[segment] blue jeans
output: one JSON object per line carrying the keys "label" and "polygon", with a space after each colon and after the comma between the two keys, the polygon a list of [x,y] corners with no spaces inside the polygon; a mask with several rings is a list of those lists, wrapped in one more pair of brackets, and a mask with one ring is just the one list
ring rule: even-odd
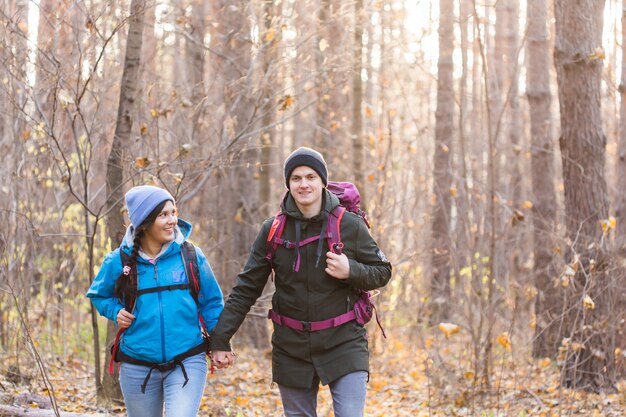
{"label": "blue jeans", "polygon": [[[330,383],[329,386],[333,402],[334,413],[335,417],[363,417],[365,404],[366,390],[366,385],[369,374],[365,371],[357,371],[346,375]],[[317,417],[317,398],[319,385],[306,389],[293,388],[280,385],[279,386],[284,411],[286,417]]]}
{"label": "blue jeans", "polygon": [[162,372],[157,369],[153,370],[144,393],[140,390],[150,368],[144,366],[131,364],[122,362],[120,369],[120,385],[124,398],[128,417],[162,417],[165,404],[165,416],[172,417],[193,417],[197,415],[204,389],[207,371],[207,361],[205,352],[182,360],[189,380],[183,388],[185,380],[181,367],[177,366],[173,370]]}

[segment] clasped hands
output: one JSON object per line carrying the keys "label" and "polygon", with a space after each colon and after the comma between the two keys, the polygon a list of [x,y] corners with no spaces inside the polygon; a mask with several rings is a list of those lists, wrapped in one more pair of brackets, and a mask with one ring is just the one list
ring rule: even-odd
{"label": "clasped hands", "polygon": [[211,360],[217,369],[224,369],[229,367],[234,364],[235,358],[235,353],[231,351],[211,351]]}

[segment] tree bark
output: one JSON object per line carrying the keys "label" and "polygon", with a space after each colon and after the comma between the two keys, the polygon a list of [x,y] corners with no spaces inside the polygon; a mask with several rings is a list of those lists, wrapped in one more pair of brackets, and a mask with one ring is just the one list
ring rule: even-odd
{"label": "tree bark", "polygon": [[[116,127],[112,145],[107,161],[106,183],[107,197],[106,208],[108,213],[106,217],[106,225],[109,238],[113,247],[120,244],[124,233],[123,216],[121,211],[123,195],[125,151],[129,146],[134,117],[136,113],[135,102],[137,95],[143,38],[145,7],[145,0],[132,0],[131,5],[128,33],[118,108]],[[102,390],[98,398],[107,402],[113,399],[122,399],[116,370],[115,375],[104,374],[102,380]],[[109,348],[117,331],[110,321],[107,327],[107,337],[105,359],[106,365],[110,357],[110,352]],[[96,323],[94,330],[94,341],[96,356],[96,373],[99,377],[99,343]]]}
{"label": "tree bark", "polygon": [[554,161],[554,147],[551,135],[551,122],[550,66],[547,24],[547,7],[546,0],[529,0],[527,7],[527,54],[527,92],[530,114],[532,187],[534,196],[533,203],[533,224],[534,284],[537,291],[535,302],[535,336],[533,340],[533,356],[555,358],[561,339],[558,328],[561,312],[561,298],[558,292],[554,291],[553,280],[556,274],[554,260],[555,237],[557,220],[556,215],[556,195],[554,183],[555,174]]}
{"label": "tree bark", "polygon": [[440,0],[439,51],[437,91],[437,105],[435,117],[435,142],[433,178],[433,185],[434,203],[432,221],[431,260],[432,264],[431,291],[432,321],[436,323],[449,317],[450,301],[451,242],[450,237],[451,213],[452,161],[451,154],[453,143],[454,109],[453,64],[454,35],[453,31],[454,15],[454,5],[452,0]]}
{"label": "tree bark", "polygon": [[604,1],[586,0],[575,1],[555,0],[556,39],[554,54],[557,73],[562,134],[560,138],[565,196],[566,226],[571,243],[567,261],[577,270],[574,279],[567,288],[565,327],[570,339],[561,346],[565,355],[564,384],[575,388],[596,391],[615,391],[615,322],[612,309],[616,290],[609,288],[612,260],[607,254],[607,249],[600,222],[608,217],[608,201],[607,184],[604,176],[606,139],[602,129],[601,100],[602,57],[598,50],[602,44]]}
{"label": "tree bark", "polygon": [[367,209],[366,201],[367,201],[365,186],[364,160],[365,156],[363,131],[362,110],[363,91],[362,72],[363,65],[362,61],[363,39],[363,0],[356,0],[354,4],[354,41],[352,91],[352,119],[351,132],[353,152],[353,166],[356,186],[360,191],[363,210]]}
{"label": "tree bark", "polygon": [[[621,75],[619,88],[620,100],[620,112],[618,146],[617,177],[617,197],[615,213],[617,226],[616,235],[616,244],[619,256],[623,261],[626,256],[626,196],[623,190],[626,190],[626,0],[622,2],[622,14],[621,18],[622,28],[622,36],[621,40],[622,50]],[[617,310],[620,314],[617,317],[617,322],[623,324],[617,328],[616,342],[616,346],[626,346],[626,330],[624,324],[626,321],[626,290],[622,284],[621,294],[617,297]],[[626,364],[622,364],[617,371],[620,377],[626,376]],[[612,278],[623,282],[626,280],[623,270],[619,270],[622,272]]]}

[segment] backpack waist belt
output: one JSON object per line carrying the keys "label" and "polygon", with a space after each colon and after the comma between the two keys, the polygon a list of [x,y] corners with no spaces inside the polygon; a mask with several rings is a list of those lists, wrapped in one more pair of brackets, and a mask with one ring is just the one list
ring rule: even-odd
{"label": "backpack waist belt", "polygon": [[285,326],[297,330],[310,332],[323,330],[339,326],[356,319],[356,315],[354,309],[348,312],[332,318],[320,321],[315,321],[311,322],[298,320],[282,315],[271,309],[268,311],[268,318],[272,320],[275,323],[281,326]]}
{"label": "backpack waist belt", "polygon": [[162,372],[164,372],[175,369],[177,365],[180,366],[185,380],[183,387],[186,385],[189,380],[183,362],[183,360],[190,357],[207,351],[208,346],[206,341],[204,341],[197,346],[192,348],[189,350],[178,355],[171,360],[164,363],[155,363],[138,359],[125,354],[119,350],[117,351],[115,360],[131,364],[144,366],[150,368],[141,388],[142,393],[145,393],[146,387],[151,375],[152,371],[156,369]]}

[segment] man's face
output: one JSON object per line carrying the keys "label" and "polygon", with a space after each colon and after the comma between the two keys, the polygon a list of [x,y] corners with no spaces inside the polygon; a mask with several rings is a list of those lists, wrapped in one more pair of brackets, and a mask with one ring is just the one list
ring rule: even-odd
{"label": "man's face", "polygon": [[322,180],[318,173],[313,169],[307,166],[299,166],[294,169],[291,174],[289,180],[289,189],[298,207],[303,213],[314,208],[321,208],[322,191],[324,187]]}

